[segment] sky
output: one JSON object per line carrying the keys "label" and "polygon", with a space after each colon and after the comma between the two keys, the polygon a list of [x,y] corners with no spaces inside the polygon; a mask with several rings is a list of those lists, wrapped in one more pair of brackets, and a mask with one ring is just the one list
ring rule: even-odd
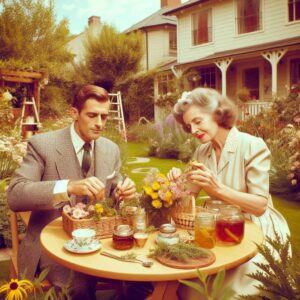
{"label": "sky", "polygon": [[58,22],[65,17],[69,19],[69,27],[72,34],[77,34],[83,31],[87,25],[89,17],[93,15],[100,16],[101,21],[115,26],[118,30],[122,31],[128,28],[132,25],[138,22],[160,9],[160,0],[55,0],[55,9]]}

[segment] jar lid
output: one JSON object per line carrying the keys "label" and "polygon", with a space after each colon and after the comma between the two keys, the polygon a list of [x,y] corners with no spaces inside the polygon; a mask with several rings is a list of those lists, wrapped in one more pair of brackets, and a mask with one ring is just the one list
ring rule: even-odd
{"label": "jar lid", "polygon": [[237,214],[239,214],[241,211],[240,207],[237,205],[225,205],[220,208],[221,213],[226,214],[232,215]]}
{"label": "jar lid", "polygon": [[176,226],[174,224],[166,223],[167,224],[162,224],[159,229],[160,232],[165,233],[172,233],[176,232]]}
{"label": "jar lid", "polygon": [[114,227],[114,235],[121,236],[128,236],[133,234],[133,231],[129,225],[125,224],[120,224],[122,225],[118,225]]}

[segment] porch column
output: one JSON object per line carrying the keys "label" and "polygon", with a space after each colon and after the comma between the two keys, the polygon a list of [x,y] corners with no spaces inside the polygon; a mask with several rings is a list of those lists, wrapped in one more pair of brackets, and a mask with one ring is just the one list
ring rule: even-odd
{"label": "porch column", "polygon": [[226,58],[225,58],[218,60],[216,60],[215,63],[220,70],[221,70],[222,76],[222,95],[225,96],[226,96],[226,87],[227,83],[226,79],[226,75],[228,67],[231,63],[233,59],[230,57]]}
{"label": "porch column", "polygon": [[261,55],[270,62],[272,69],[272,96],[275,97],[277,93],[277,67],[278,63],[287,51],[287,49],[277,49],[279,50],[274,50],[266,51],[262,52]]}

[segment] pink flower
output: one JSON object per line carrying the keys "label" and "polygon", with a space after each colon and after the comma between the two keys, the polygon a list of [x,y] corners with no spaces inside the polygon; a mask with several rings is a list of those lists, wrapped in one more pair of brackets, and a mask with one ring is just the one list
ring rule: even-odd
{"label": "pink flower", "polygon": [[71,209],[70,205],[65,205],[63,208],[63,212],[67,214],[71,213],[72,209]]}
{"label": "pink flower", "polygon": [[83,211],[81,209],[77,208],[75,208],[72,213],[72,217],[75,219],[79,219],[83,217]]}

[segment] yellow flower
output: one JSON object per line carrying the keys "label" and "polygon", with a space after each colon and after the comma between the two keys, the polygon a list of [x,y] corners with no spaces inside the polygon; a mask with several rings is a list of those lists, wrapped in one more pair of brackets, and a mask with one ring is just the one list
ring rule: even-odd
{"label": "yellow flower", "polygon": [[158,199],[158,193],[152,192],[151,195],[150,195],[153,200]]}
{"label": "yellow flower", "polygon": [[164,207],[169,208],[171,205],[172,207],[173,201],[171,198],[170,201],[164,202]]}
{"label": "yellow flower", "polygon": [[100,214],[103,213],[104,210],[102,205],[98,203],[96,204],[95,205],[95,209],[96,213]]}
{"label": "yellow flower", "polygon": [[159,191],[160,185],[156,180],[155,182],[153,182],[151,186],[153,190],[157,191],[158,189]]}
{"label": "yellow flower", "polygon": [[165,195],[165,201],[169,203],[170,202],[172,201],[173,193],[169,191],[167,191]]}
{"label": "yellow flower", "polygon": [[28,295],[33,289],[33,285],[30,281],[26,280],[11,279],[10,282],[5,284],[0,287],[0,294],[4,292],[6,292],[6,296],[5,300],[20,300],[27,299]]}
{"label": "yellow flower", "polygon": [[162,173],[159,173],[158,176],[158,178],[167,179],[167,176]]}
{"label": "yellow flower", "polygon": [[162,202],[159,200],[157,199],[152,201],[152,206],[157,209],[161,208],[162,206]]}
{"label": "yellow flower", "polygon": [[148,194],[150,197],[153,191],[151,187],[149,186],[144,186],[143,188],[147,196]]}

